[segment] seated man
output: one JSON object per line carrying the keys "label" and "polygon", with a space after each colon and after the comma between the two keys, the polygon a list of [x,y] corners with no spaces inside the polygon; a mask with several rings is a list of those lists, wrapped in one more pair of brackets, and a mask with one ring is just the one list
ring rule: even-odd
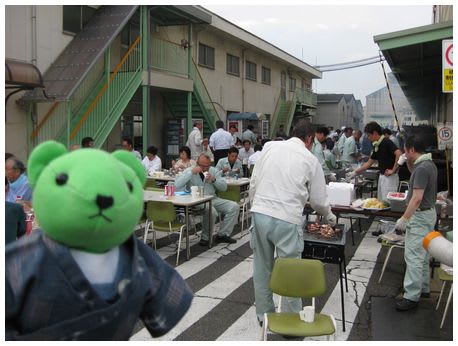
{"label": "seated man", "polygon": [[249,173],[250,177],[253,170],[255,164],[258,159],[262,154],[262,146],[261,146],[257,144],[254,147],[254,154],[250,156],[248,160]]}
{"label": "seated man", "polygon": [[147,172],[148,175],[151,176],[153,175],[153,172],[161,171],[162,167],[162,163],[160,158],[157,155],[158,150],[155,146],[151,146],[147,148],[147,153],[142,162],[142,164]]}
{"label": "seated man", "polygon": [[[22,236],[26,233],[26,229],[25,216],[24,211],[20,204],[8,202],[5,202],[5,245],[14,241],[18,238]],[[7,179],[5,176],[5,193],[8,194],[9,184]]]}
{"label": "seated man", "polygon": [[243,148],[240,149],[238,159],[242,162],[243,170],[243,175],[244,177],[248,177],[248,161],[249,157],[253,155],[254,151],[249,140],[244,140],[243,143]]}
{"label": "seated man", "polygon": [[[211,166],[210,158],[206,154],[201,154],[198,159],[196,166],[187,168],[181,175],[176,178],[175,185],[177,190],[185,188],[190,189],[190,186],[204,186],[204,195],[216,195],[216,190],[226,191],[227,185],[226,181],[217,173],[216,168]],[[215,243],[234,243],[237,241],[230,236],[238,219],[239,211],[239,205],[235,202],[216,197],[212,201],[212,215],[211,226],[213,230],[216,219],[217,212],[221,213],[224,217],[223,224],[215,238]],[[209,244],[209,231],[208,227],[209,207],[205,204],[204,219],[202,223],[203,230],[199,244],[205,246]]]}
{"label": "seated man", "polygon": [[18,203],[22,204],[26,210],[31,208],[32,194],[32,190],[29,184],[28,178],[25,172],[25,167],[23,163],[18,158],[12,157],[7,159],[5,163],[5,175],[8,180],[9,184],[9,190],[6,196],[6,202]]}
{"label": "seated man", "polygon": [[229,157],[220,159],[217,164],[216,167],[217,172],[224,174],[240,174],[242,170],[242,162],[238,159],[239,151],[236,147],[231,147],[228,152],[228,156]]}

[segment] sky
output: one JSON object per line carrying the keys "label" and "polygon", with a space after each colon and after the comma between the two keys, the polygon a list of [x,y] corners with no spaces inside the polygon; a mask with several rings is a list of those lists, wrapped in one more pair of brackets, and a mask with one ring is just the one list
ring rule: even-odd
{"label": "sky", "polygon": [[[245,6],[241,5],[229,6],[222,6],[214,4],[203,4],[204,7],[236,25],[265,40],[310,65],[328,65],[374,57],[379,55],[378,45],[373,40],[374,36],[419,26],[432,24],[432,5],[386,6],[379,6],[345,5],[341,6],[295,5],[267,5]],[[377,63],[372,65],[334,72],[323,72],[322,79],[314,79],[312,87],[315,93],[341,93],[352,94],[365,105],[366,101],[365,97],[386,85],[381,64]],[[386,71],[390,71],[388,64],[384,62]]]}

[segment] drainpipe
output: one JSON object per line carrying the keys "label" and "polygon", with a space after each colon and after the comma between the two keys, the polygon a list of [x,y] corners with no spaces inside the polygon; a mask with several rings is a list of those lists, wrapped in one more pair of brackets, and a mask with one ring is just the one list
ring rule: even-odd
{"label": "drainpipe", "polygon": [[245,59],[245,53],[246,49],[242,49],[242,74],[241,78],[242,82],[242,112],[245,112],[245,70],[246,66]]}
{"label": "drainpipe", "polygon": [[31,29],[32,33],[31,37],[32,49],[31,63],[36,66],[37,64],[37,26],[36,21],[37,17],[36,12],[37,14],[37,10],[35,5],[31,5]]}
{"label": "drainpipe", "polygon": [[[187,118],[186,135],[187,137],[192,130],[192,91],[189,91],[187,95]],[[189,44],[188,51],[188,78],[192,80],[192,72],[191,74],[192,68],[192,23],[188,23],[188,40]]]}

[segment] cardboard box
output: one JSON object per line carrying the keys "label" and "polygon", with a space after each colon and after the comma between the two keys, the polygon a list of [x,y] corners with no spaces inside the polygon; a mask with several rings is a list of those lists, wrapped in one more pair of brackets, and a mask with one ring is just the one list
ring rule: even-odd
{"label": "cardboard box", "polygon": [[355,198],[355,192],[354,185],[349,183],[330,182],[326,187],[329,200],[331,205],[349,206]]}

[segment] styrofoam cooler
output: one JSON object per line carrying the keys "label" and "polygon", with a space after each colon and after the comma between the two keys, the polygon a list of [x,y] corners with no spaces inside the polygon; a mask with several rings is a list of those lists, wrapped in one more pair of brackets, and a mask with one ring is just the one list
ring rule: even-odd
{"label": "styrofoam cooler", "polygon": [[331,205],[349,206],[355,198],[354,184],[337,182],[330,182],[326,187],[329,200]]}
{"label": "styrofoam cooler", "polygon": [[[408,191],[407,191],[403,193],[395,192],[389,192],[387,195],[387,199],[390,204],[391,211],[398,212],[403,212],[405,211],[407,206],[407,202],[406,198],[407,198]],[[404,196],[400,197],[398,196],[394,196],[394,194],[401,194]]]}

